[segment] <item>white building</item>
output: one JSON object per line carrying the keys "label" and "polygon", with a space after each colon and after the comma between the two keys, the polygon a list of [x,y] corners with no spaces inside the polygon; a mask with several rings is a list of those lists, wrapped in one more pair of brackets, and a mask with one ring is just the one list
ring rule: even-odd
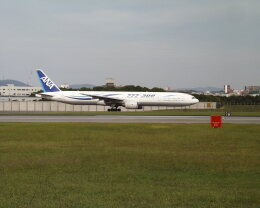
{"label": "white building", "polygon": [[229,86],[231,85],[224,85],[224,93],[227,94],[231,93],[232,91],[231,87]]}
{"label": "white building", "polygon": [[68,84],[61,84],[60,87],[62,88],[69,89],[70,87],[70,85]]}
{"label": "white building", "polygon": [[41,87],[22,86],[16,86],[13,84],[9,84],[6,86],[0,86],[0,96],[29,96],[33,93],[37,92],[41,90]]}

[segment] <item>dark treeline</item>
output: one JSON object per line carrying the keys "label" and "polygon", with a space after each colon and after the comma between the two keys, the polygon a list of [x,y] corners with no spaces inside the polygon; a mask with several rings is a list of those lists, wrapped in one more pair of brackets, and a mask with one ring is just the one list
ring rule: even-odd
{"label": "dark treeline", "polygon": [[128,91],[145,92],[164,92],[165,90],[161,88],[153,87],[155,88],[150,88],[138,86],[130,85],[125,85],[127,86],[119,87],[115,87],[109,86],[111,87],[102,86],[98,86],[91,88],[85,88],[85,87],[78,89],[63,89],[61,90],[67,91],[71,91],[75,90],[82,91]]}
{"label": "dark treeline", "polygon": [[200,95],[194,94],[194,96],[202,102],[216,102],[220,104],[221,105],[260,105],[260,96],[235,96],[225,97],[221,96],[205,95]]}

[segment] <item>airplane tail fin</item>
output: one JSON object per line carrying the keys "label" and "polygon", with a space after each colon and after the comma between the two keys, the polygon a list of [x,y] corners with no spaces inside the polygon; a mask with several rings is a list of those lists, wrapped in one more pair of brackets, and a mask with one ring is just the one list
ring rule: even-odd
{"label": "airplane tail fin", "polygon": [[38,76],[44,92],[54,92],[61,91],[55,83],[41,70],[39,69],[37,70],[36,71]]}

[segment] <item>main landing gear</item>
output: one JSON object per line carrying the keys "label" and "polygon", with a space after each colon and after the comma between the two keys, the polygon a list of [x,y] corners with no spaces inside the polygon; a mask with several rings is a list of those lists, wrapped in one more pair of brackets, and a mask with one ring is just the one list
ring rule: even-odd
{"label": "main landing gear", "polygon": [[109,112],[121,112],[121,109],[117,108],[112,108],[107,110]]}
{"label": "main landing gear", "polygon": [[106,111],[110,112],[120,112],[121,110],[119,107],[118,109],[119,105],[117,104],[114,103],[110,104],[110,106],[111,108]]}

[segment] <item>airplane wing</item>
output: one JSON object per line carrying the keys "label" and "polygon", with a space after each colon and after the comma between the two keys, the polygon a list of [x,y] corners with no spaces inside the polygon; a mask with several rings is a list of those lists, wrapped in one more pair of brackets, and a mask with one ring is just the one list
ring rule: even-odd
{"label": "airplane wing", "polygon": [[109,96],[116,95],[116,94],[100,95],[96,95],[81,93],[83,95],[92,97],[96,99],[103,100],[106,102],[118,103],[122,103],[123,101],[123,99],[113,98]]}

